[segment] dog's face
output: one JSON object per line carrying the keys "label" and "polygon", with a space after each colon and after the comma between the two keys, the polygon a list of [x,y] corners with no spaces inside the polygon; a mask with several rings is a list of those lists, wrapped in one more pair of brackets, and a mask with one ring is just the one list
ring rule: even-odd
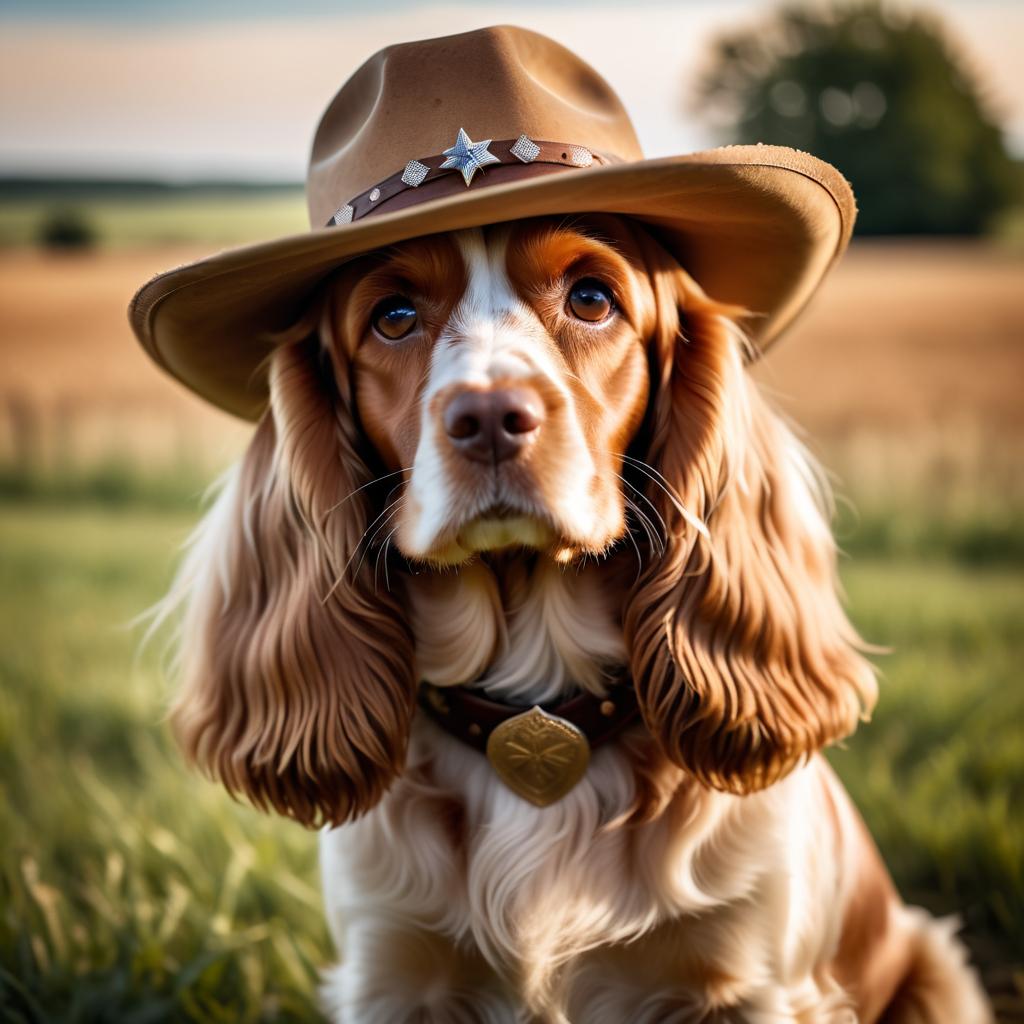
{"label": "dog's face", "polygon": [[602,553],[622,537],[626,528],[619,459],[644,418],[649,394],[648,339],[654,323],[654,296],[633,234],[622,221],[607,217],[505,225],[413,240],[351,266],[342,275],[336,290],[337,337],[349,344],[356,401],[362,426],[386,470],[399,475],[378,529],[408,558],[447,565],[460,562],[477,552],[519,545],[545,550],[561,561]]}
{"label": "dog's face", "polygon": [[173,717],[187,751],[233,791],[308,824],[344,821],[372,807],[403,768],[419,680],[409,607],[376,573],[392,542],[417,575],[437,571],[467,587],[460,566],[479,552],[526,548],[564,564],[623,549],[639,562],[635,583],[616,571],[617,558],[596,561],[604,595],[617,611],[644,724],[664,756],[705,784],[740,794],[769,784],[825,743],[850,732],[874,694],[874,678],[835,594],[835,545],[815,500],[814,479],[794,437],[761,399],[746,371],[737,310],[708,297],[680,264],[638,224],[602,216],[500,225],[415,240],[340,267],[303,318],[279,337],[268,359],[270,403],[239,466],[204,525],[178,587],[187,609],[181,643],[185,678]]}

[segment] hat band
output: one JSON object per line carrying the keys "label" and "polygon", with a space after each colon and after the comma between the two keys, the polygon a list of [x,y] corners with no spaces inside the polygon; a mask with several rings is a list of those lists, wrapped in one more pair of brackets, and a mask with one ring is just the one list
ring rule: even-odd
{"label": "hat band", "polygon": [[356,196],[340,207],[325,226],[330,227],[348,224],[379,211],[388,205],[394,210],[425,200],[460,191],[460,174],[467,188],[478,170],[484,181],[479,184],[497,184],[511,179],[545,172],[548,168],[586,168],[595,164],[606,165],[622,162],[619,158],[598,153],[580,145],[546,141],[534,141],[523,135],[516,139],[486,142],[487,167],[494,166],[490,181],[486,181],[487,172],[479,162],[468,171],[454,163],[447,153],[409,161],[403,169]]}

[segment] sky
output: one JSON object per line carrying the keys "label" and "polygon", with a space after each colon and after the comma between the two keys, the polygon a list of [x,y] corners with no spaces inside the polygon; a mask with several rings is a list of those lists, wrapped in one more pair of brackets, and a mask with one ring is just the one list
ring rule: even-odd
{"label": "sky", "polygon": [[[457,32],[489,24],[516,23],[554,37],[597,67],[621,96],[634,121],[646,154],[652,157],[701,149],[717,141],[686,106],[686,95],[706,59],[709,41],[718,33],[765,18],[774,5],[764,0],[547,0],[427,3],[393,0],[370,3],[351,0],[165,0],[161,3],[117,0],[0,0],[0,174],[25,173],[154,177],[173,181],[207,177],[302,181],[312,135],[322,110],[347,76],[375,51],[389,43]],[[941,15],[1006,124],[1011,150],[1024,157],[1024,3],[1019,0],[934,0],[926,5]]]}

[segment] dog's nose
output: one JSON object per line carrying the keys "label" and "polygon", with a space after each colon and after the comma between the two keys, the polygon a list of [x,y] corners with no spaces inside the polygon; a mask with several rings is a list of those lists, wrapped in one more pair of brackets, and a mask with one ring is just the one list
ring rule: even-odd
{"label": "dog's nose", "polygon": [[497,463],[514,457],[535,438],[544,419],[544,408],[540,396],[533,388],[522,386],[488,391],[468,390],[458,393],[449,402],[443,414],[444,427],[454,447],[471,460],[488,463]]}

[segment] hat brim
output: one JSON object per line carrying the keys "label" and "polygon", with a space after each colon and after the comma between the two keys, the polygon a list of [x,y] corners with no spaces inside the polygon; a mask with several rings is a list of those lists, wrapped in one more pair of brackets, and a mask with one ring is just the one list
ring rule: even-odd
{"label": "hat brim", "polygon": [[156,276],[136,292],[129,309],[130,325],[147,352],[164,370],[211,403],[245,419],[257,419],[267,403],[266,359],[269,333],[294,323],[315,286],[345,260],[412,237],[541,215],[598,212],[626,215],[656,227],[659,237],[703,289],[717,300],[741,306],[754,314],[746,326],[756,353],[763,353],[797,315],[848,243],[857,210],[851,188],[835,167],[804,153],[778,146],[728,146],[700,153],[557,173],[465,191],[343,225],[230,250]]}

